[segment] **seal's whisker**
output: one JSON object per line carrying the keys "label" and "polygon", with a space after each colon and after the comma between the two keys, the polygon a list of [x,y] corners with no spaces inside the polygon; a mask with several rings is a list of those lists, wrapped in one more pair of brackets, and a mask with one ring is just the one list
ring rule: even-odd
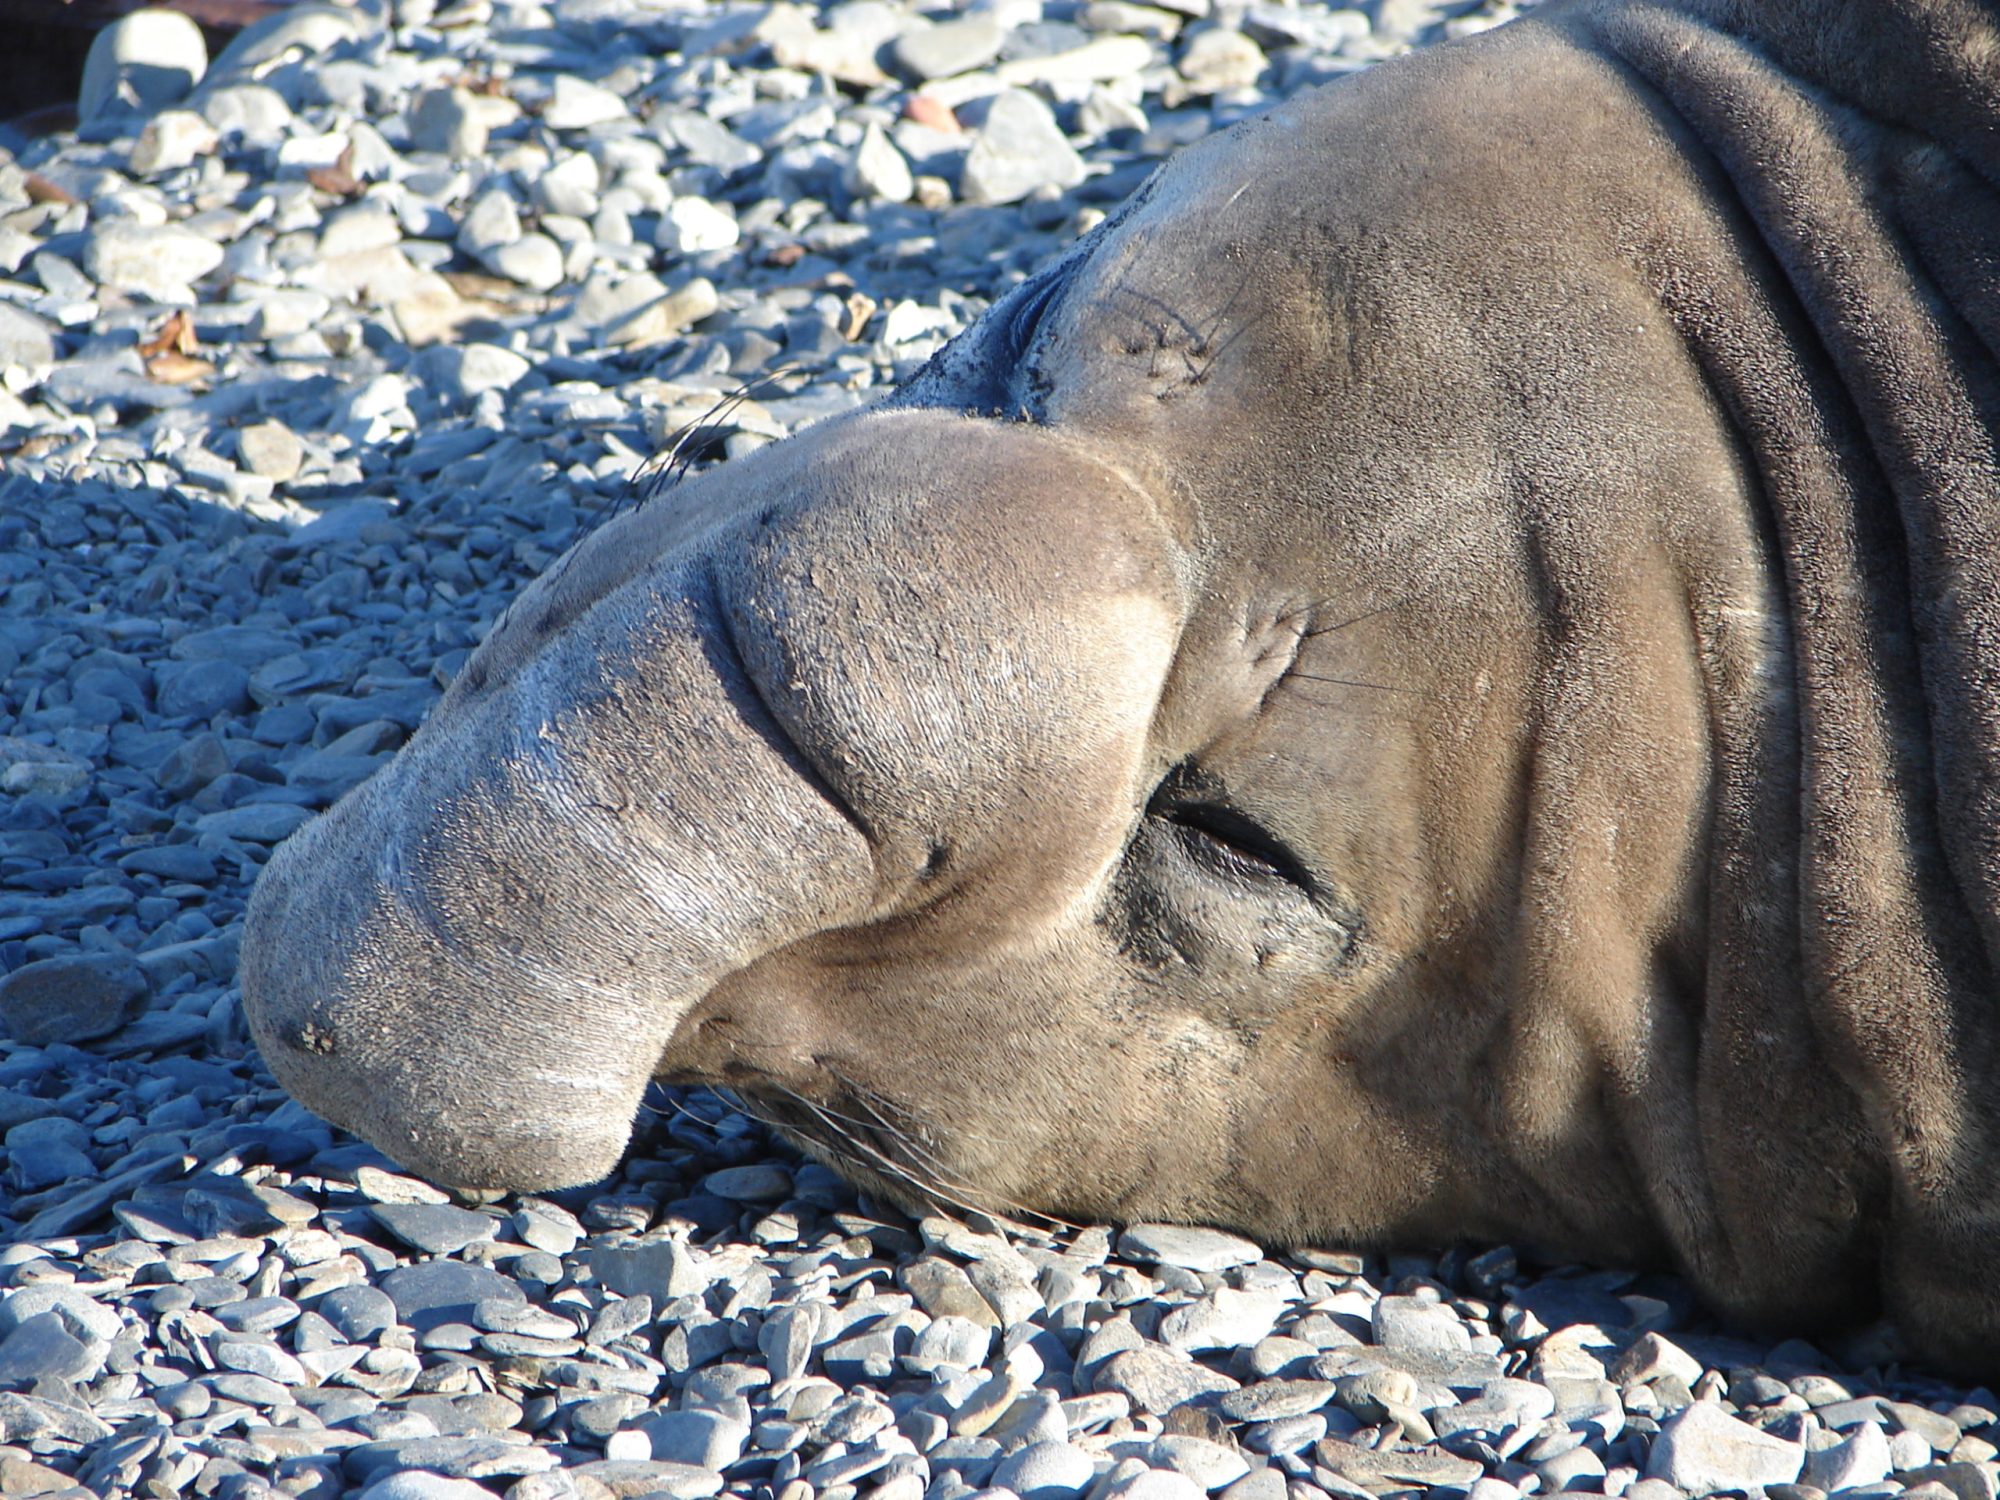
{"label": "seal's whisker", "polygon": [[1293,671],[1286,676],[1293,680],[1328,684],[1419,697],[1425,696],[1416,689],[1406,688],[1360,680]]}
{"label": "seal's whisker", "polygon": [[[1398,599],[1358,614],[1345,617],[1329,625],[1309,627],[1302,632],[1302,639],[1311,639],[1322,636],[1336,634],[1352,627],[1378,618],[1400,607],[1406,601]],[[1309,608],[1298,612],[1310,615],[1313,609]]]}
{"label": "seal's whisker", "polygon": [[[860,1175],[885,1176],[913,1191],[918,1200],[933,1208],[945,1207],[1003,1222],[1011,1222],[1030,1232],[1038,1232],[1031,1221],[1040,1220],[1053,1227],[1074,1230],[1080,1226],[999,1195],[972,1188],[949,1177],[939,1167],[933,1154],[904,1126],[864,1098],[858,1101],[875,1117],[872,1123],[844,1114],[785,1085],[772,1084],[774,1091],[803,1111],[824,1133],[804,1131],[799,1122],[746,1106],[746,1112],[782,1130],[800,1132]],[[887,1100],[879,1101],[891,1111],[896,1107]],[[870,1092],[850,1084],[859,1094]]]}
{"label": "seal's whisker", "polygon": [[[926,1143],[908,1127],[884,1114],[877,1103],[894,1111],[898,1106],[862,1086],[847,1080],[842,1080],[849,1088],[854,1089],[863,1104],[898,1145],[912,1154],[921,1156],[918,1164],[936,1180],[969,1195],[976,1191],[947,1177]],[[1013,1213],[1044,1220],[1050,1224],[1075,1229],[1081,1227],[1059,1217],[1033,1208],[1005,1196],[986,1191],[985,1196]]]}

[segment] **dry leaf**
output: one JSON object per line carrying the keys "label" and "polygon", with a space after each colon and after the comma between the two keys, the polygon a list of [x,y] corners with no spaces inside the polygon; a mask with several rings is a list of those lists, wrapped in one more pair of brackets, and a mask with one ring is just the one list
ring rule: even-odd
{"label": "dry leaf", "polygon": [[345,146],[334,164],[329,167],[309,169],[306,174],[308,182],[316,189],[338,198],[351,198],[361,191],[363,184],[352,172],[354,149],[351,142]]}
{"label": "dry leaf", "polygon": [[876,300],[864,293],[858,291],[849,295],[845,303],[847,321],[843,329],[843,337],[850,342],[858,341],[869,320],[876,311],[879,305]]}
{"label": "dry leaf", "polygon": [[30,172],[26,175],[25,188],[30,201],[72,205],[80,201],[75,195],[39,173]]}
{"label": "dry leaf", "polygon": [[194,355],[197,345],[192,320],[185,309],[175,311],[161,326],[154,336],[139,345],[138,352],[145,359],[168,353],[184,356]]}
{"label": "dry leaf", "polygon": [[935,130],[957,134],[962,128],[950,106],[934,96],[919,93],[911,96],[905,105],[904,114],[906,118]]}
{"label": "dry leaf", "polygon": [[212,376],[216,369],[214,364],[206,360],[172,352],[154,355],[144,363],[148,377],[159,384],[176,385],[188,384]]}

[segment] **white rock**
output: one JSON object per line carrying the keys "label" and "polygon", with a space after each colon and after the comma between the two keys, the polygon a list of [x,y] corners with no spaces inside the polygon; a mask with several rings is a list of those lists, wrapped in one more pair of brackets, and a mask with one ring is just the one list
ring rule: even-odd
{"label": "white rock", "polygon": [[1611,1372],[1612,1378],[1622,1385],[1649,1382],[1663,1376],[1672,1376],[1691,1388],[1704,1371],[1701,1362],[1657,1332],[1648,1332],[1633,1342],[1617,1359]]}
{"label": "white rock", "polygon": [[574,152],[558,161],[538,176],[530,187],[530,197],[544,212],[569,215],[586,219],[598,212],[601,175],[597,161],[586,152]]}
{"label": "white rock", "polygon": [[1013,87],[994,97],[987,117],[966,156],[960,185],[965,200],[978,205],[1016,202],[1042,187],[1068,188],[1082,181],[1085,165],[1062,132],[1048,106],[1035,94]]}
{"label": "white rock", "polygon": [[1666,1481],[1689,1495],[1699,1496],[1727,1490],[1742,1491],[1798,1480],[1804,1461],[1804,1446],[1777,1438],[1730,1417],[1714,1402],[1696,1401],[1665,1422],[1653,1445],[1646,1470],[1647,1477]]}
{"label": "white rock", "polygon": [[116,1339],[123,1325],[119,1312],[73,1286],[58,1284],[31,1285],[7,1292],[0,1302],[0,1338],[9,1334],[30,1318],[52,1311],[57,1311],[64,1321],[80,1326],[96,1339],[108,1342]]}
{"label": "white rock", "polygon": [[1168,1346],[1190,1351],[1251,1346],[1270,1334],[1288,1304],[1275,1292],[1247,1291],[1223,1286],[1208,1295],[1171,1311],[1161,1321],[1159,1337]]}
{"label": "white rock", "polygon": [[1166,1469],[1145,1468],[1107,1486],[1101,1500],[1202,1500],[1204,1491],[1185,1475]]}
{"label": "white rock", "polygon": [[1080,1494],[1091,1485],[1095,1466],[1088,1452],[1065,1442],[1043,1441],[1029,1444],[1010,1455],[993,1474],[991,1484],[1035,1500],[1055,1500],[1059,1496]]}
{"label": "white rock", "polygon": [[360,1500],[496,1500],[496,1493],[468,1479],[451,1477],[411,1468],[388,1475],[360,1492]]}
{"label": "white rock", "polygon": [[187,229],[172,225],[142,225],[129,220],[112,220],[93,229],[84,253],[84,269],[100,285],[127,292],[134,292],[166,304],[193,305],[195,299],[190,285],[213,270],[223,261],[223,247]]}
{"label": "white rock", "polygon": [[303,447],[297,435],[281,421],[271,419],[242,428],[238,434],[238,457],[243,467],[252,473],[283,484],[296,476],[303,463]]}
{"label": "white rock", "polygon": [[455,86],[428,90],[417,95],[409,110],[408,123],[412,145],[416,150],[447,155],[456,160],[475,158],[485,151],[489,130],[475,103],[475,96],[467,89]]}
{"label": "white rock", "polygon": [[1266,57],[1257,43],[1239,31],[1217,28],[1202,32],[1186,43],[1179,61],[1179,68],[1191,91],[1198,95],[1220,93],[1254,87],[1266,64]]}
{"label": "white rock", "polygon": [[542,121],[548,128],[559,130],[586,129],[626,118],[629,113],[624,100],[616,93],[598,84],[565,73],[556,75],[549,98],[542,111]]}
{"label": "white rock", "polygon": [[747,1425],[715,1411],[685,1410],[663,1414],[642,1424],[650,1444],[649,1459],[680,1463],[720,1471],[740,1459],[751,1432]]}
{"label": "white rock", "polygon": [[683,255],[730,249],[738,243],[740,230],[734,215],[702,198],[682,197],[674,200],[661,217],[656,236],[659,248]]}
{"label": "white rock", "polygon": [[1373,1329],[1376,1342],[1387,1347],[1449,1353],[1470,1350],[1470,1335],[1462,1320],[1449,1307],[1407,1296],[1381,1297],[1373,1311]]}
{"label": "white rock", "polygon": [[878,125],[871,123],[867,128],[845,175],[847,190],[858,197],[872,197],[894,202],[906,202],[914,193],[914,178],[907,161]]}
{"label": "white rock", "polygon": [[202,79],[207,66],[207,48],[199,27],[188,17],[175,11],[150,7],[132,12],[97,34],[87,54],[78,97],[78,118],[85,126],[125,112],[149,114],[180,100]]}
{"label": "white rock", "polygon": [[1881,1483],[1888,1478],[1892,1468],[1890,1443],[1879,1422],[1863,1422],[1851,1431],[1846,1439],[1830,1447],[1807,1453],[1801,1477],[1802,1482],[1830,1492]]}
{"label": "white rock", "polygon": [[369,27],[368,12],[330,4],[301,4],[285,7],[255,21],[238,32],[216,58],[204,83],[204,94],[225,86],[254,81],[294,58],[319,54],[363,34]]}
{"label": "white rock", "polygon": [[1148,1456],[1152,1465],[1173,1470],[1184,1475],[1204,1490],[1212,1493],[1227,1487],[1249,1471],[1249,1461],[1233,1447],[1205,1439],[1183,1435],[1165,1435],[1152,1442]]}
{"label": "white rock", "polygon": [[884,316],[878,337],[883,346],[893,346],[937,333],[949,333],[956,327],[956,319],[943,309],[927,307],[914,301],[906,300],[893,304]]}
{"label": "white rock", "polygon": [[1256,1263],[1263,1259],[1263,1252],[1254,1242],[1219,1230],[1191,1226],[1148,1224],[1134,1224],[1125,1229],[1117,1239],[1117,1252],[1122,1258],[1143,1263],[1160,1263],[1198,1271],[1221,1271],[1237,1265]]}
{"label": "white rock", "polygon": [[275,137],[284,131],[293,119],[291,108],[278,92],[260,84],[247,83],[220,87],[204,92],[199,104],[201,115],[223,136],[237,135],[249,140],[261,142]]}
{"label": "white rock", "polygon": [[511,195],[503,189],[494,188],[481,193],[471,206],[462,221],[456,241],[459,248],[469,254],[482,259],[492,251],[518,241],[523,233],[519,210]]}
{"label": "white rock", "polygon": [[531,232],[512,243],[500,246],[481,257],[483,263],[496,274],[507,278],[535,291],[548,291],[561,283],[565,273],[565,260],[560,246],[550,237],[539,232]]}
{"label": "white rock", "polygon": [[321,256],[328,257],[365,252],[399,244],[402,238],[401,228],[394,213],[378,202],[368,201],[350,205],[328,214],[323,221],[318,247]]}
{"label": "white rock", "polygon": [[189,165],[199,157],[213,151],[219,143],[219,134],[215,127],[200,114],[185,110],[167,110],[149,121],[135,144],[130,161],[132,172],[142,176],[179,169]]}

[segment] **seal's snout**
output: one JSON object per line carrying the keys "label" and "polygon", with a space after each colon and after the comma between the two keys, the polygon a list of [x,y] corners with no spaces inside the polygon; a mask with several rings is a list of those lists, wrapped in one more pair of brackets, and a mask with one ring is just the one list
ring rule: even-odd
{"label": "seal's snout", "polygon": [[[278,850],[252,897],[241,967],[246,1013],[263,1056],[277,1079],[309,1109],[364,1136],[413,1171],[456,1186],[530,1188],[592,1181],[608,1173],[622,1153],[651,1064],[639,1036],[619,1036],[626,1006],[607,1023],[551,986],[539,996],[529,975],[506,977],[493,949],[458,941],[434,919],[425,893],[395,879],[385,846],[396,841],[406,776],[388,775],[368,785]],[[594,1042],[587,1078],[574,1067],[552,1071],[547,1054],[564,1032]]]}
{"label": "seal's snout", "polygon": [[[908,412],[849,423],[729,466],[674,515],[642,511],[600,530],[524,594],[397,759],[277,851],[253,895],[242,965],[246,1007],[270,1069],[302,1102],[416,1170],[456,1185],[531,1189],[595,1180],[616,1164],[650,1080],[691,1011],[723,981],[804,940],[937,900],[934,850],[950,846],[953,881],[1011,882],[1010,921],[1056,920],[1123,846],[1145,726],[1170,659],[1176,610],[1162,530],[1147,498],[1115,473],[1040,433]],[[1010,852],[1024,805],[1048,783],[1082,798],[1062,848],[1023,868]],[[1006,628],[955,630],[951,611],[911,612],[909,597],[952,597]],[[1067,578],[1061,609],[1036,608],[1021,584],[1026,576]],[[1100,499],[1081,517],[1061,498],[1080,470],[1092,475]],[[1084,723],[1062,707],[1082,694],[1094,705]],[[732,1051],[707,1077],[750,1066]]]}

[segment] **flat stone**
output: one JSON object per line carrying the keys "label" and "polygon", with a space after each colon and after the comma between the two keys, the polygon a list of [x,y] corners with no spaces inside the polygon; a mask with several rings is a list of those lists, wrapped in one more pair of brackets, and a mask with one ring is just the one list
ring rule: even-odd
{"label": "flat stone", "polygon": [[724,1470],[740,1458],[751,1433],[748,1425],[717,1412],[690,1410],[666,1413],[643,1424],[640,1429],[648,1440],[653,1460],[689,1465],[708,1470]]}
{"label": "flat stone", "polygon": [[278,844],[316,816],[311,809],[293,803],[266,802],[248,804],[201,816],[195,824],[198,831],[252,843]]}
{"label": "flat stone", "polygon": [[665,1493],[674,1500],[703,1500],[720,1492],[724,1478],[718,1473],[660,1461],[642,1460],[605,1460],[579,1465],[568,1471],[578,1481],[590,1481],[602,1486],[619,1500]]}
{"label": "flat stone", "polygon": [[1556,1413],[1556,1396],[1544,1385],[1527,1380],[1503,1379],[1489,1383],[1478,1397],[1471,1401],[1430,1411],[1429,1416],[1434,1432],[1441,1438],[1462,1433],[1478,1434],[1493,1443],[1513,1431],[1540,1423]]}
{"label": "flat stone", "polygon": [[17,1387],[30,1386],[43,1379],[80,1383],[94,1378],[105,1362],[105,1346],[100,1344],[94,1349],[73,1335],[55,1312],[46,1312],[25,1320],[0,1342],[0,1384]]}
{"label": "flat stone", "polygon": [[690,327],[720,310],[720,297],[713,283],[705,277],[697,277],[676,290],[632,310],[613,320],[604,331],[606,343],[619,347],[643,347],[675,338]]}
{"label": "flat stone", "polygon": [[398,1320],[421,1332],[451,1322],[471,1322],[476,1304],[490,1298],[525,1301],[527,1296],[515,1282],[495,1271],[453,1260],[438,1260],[396,1268],[382,1277],[378,1289],[392,1301]]}
{"label": "flat stone", "polygon": [[894,66],[905,76],[920,82],[952,76],[986,67],[998,57],[1005,34],[995,15],[975,12],[925,27],[914,28],[900,35],[890,48]]}
{"label": "flat stone", "polygon": [[498,1222],[490,1216],[445,1205],[417,1204],[371,1204],[369,1213],[394,1236],[412,1248],[430,1255],[450,1255],[471,1244],[493,1239],[498,1229]]}
{"label": "flat stone", "polygon": [[144,1009],[150,990],[143,973],[129,957],[110,954],[77,954],[28,963],[0,979],[0,1023],[15,1040],[32,1045],[81,1042],[113,1034]]}
{"label": "flat stone", "polygon": [[1160,1340],[1170,1347],[1189,1351],[1234,1348],[1255,1344],[1270,1334],[1288,1305],[1277,1293],[1224,1287],[1171,1311],[1160,1324]]}
{"label": "flat stone", "polygon": [[119,858],[118,867],[128,873],[151,875],[163,880],[197,883],[206,883],[216,878],[217,868],[214,858],[193,844],[164,844],[135,850]]}
{"label": "flat stone", "polygon": [[248,706],[249,671],[241,664],[228,660],[205,658],[162,664],[156,671],[156,703],[161,714],[170,718],[186,718],[203,721],[212,720],[217,714],[234,713]]}
{"label": "flat stone", "polygon": [[149,176],[182,169],[216,149],[220,140],[219,132],[203,115],[189,110],[167,110],[148,122],[133,149],[129,164],[134,175]]}
{"label": "flat stone", "polygon": [[934,1318],[960,1318],[984,1328],[998,1328],[1001,1322],[990,1303],[974,1286],[961,1268],[947,1261],[926,1257],[903,1265],[898,1272],[898,1280],[913,1295],[920,1306]]}
{"label": "flat stone", "polygon": [[683,255],[730,249],[738,243],[740,231],[735,215],[703,199],[691,196],[674,199],[660,217],[655,241],[662,250]]}
{"label": "flat stone", "polygon": [[310,1376],[296,1358],[272,1344],[256,1340],[224,1338],[215,1342],[214,1351],[218,1363],[228,1368],[266,1379],[288,1387],[311,1384]]}
{"label": "flat stone", "polygon": [[1326,1438],[1316,1445],[1315,1454],[1319,1462],[1348,1482],[1377,1495],[1399,1490],[1434,1488],[1465,1489],[1483,1473],[1480,1463],[1431,1448],[1401,1450],[1364,1448],[1337,1438]]}
{"label": "flat stone", "polygon": [[414,99],[408,115],[412,146],[419,151],[439,153],[460,160],[475,158],[485,152],[489,127],[471,92],[459,85],[421,91]]}
{"label": "flat stone", "polygon": [[1885,1402],[1888,1417],[1900,1431],[1911,1432],[1922,1438],[1935,1452],[1948,1453],[1962,1435],[1958,1425],[1949,1417],[1910,1402]]}
{"label": "flat stone", "polygon": [[484,253],[480,258],[494,273],[535,291],[548,291],[559,285],[564,278],[564,260],[561,248],[552,238],[539,232],[527,232],[515,241]]}
{"label": "flat stone", "polygon": [[0,1392],[0,1442],[14,1443],[31,1442],[39,1438],[54,1437],[73,1443],[97,1442],[111,1435],[113,1429],[90,1413],[68,1405],[28,1395]]}
{"label": "flat stone", "polygon": [[1126,1396],[1138,1410],[1161,1414],[1194,1399],[1239,1389],[1239,1383],[1194,1361],[1153,1345],[1117,1354],[1097,1372],[1095,1389],[1115,1391]]}
{"label": "flat stone", "polygon": [[629,112],[623,98],[611,90],[568,73],[558,73],[554,80],[551,93],[542,111],[542,122],[553,130],[589,129],[629,117]]}
{"label": "flat stone", "polygon": [[1410,1297],[1382,1297],[1373,1308],[1373,1331],[1377,1343],[1390,1348],[1450,1353],[1470,1350],[1470,1334],[1462,1320],[1448,1307]]}
{"label": "flat stone", "polygon": [[993,1340],[993,1326],[954,1316],[937,1317],[918,1333],[910,1350],[901,1357],[905,1368],[928,1375],[947,1368],[963,1370],[977,1369],[985,1363]]}
{"label": "flat stone", "polygon": [[1186,1476],[1172,1470],[1142,1468],[1109,1484],[1102,1492],[1101,1500],[1201,1500],[1204,1492]]}
{"label": "flat stone", "polygon": [[342,1468],[351,1479],[365,1485],[398,1470],[423,1469],[451,1477],[469,1479],[504,1478],[542,1472],[559,1466],[558,1456],[547,1448],[480,1435],[434,1436],[372,1442],[347,1448],[342,1455]]}
{"label": "flat stone", "polygon": [[1663,1480],[1689,1495],[1699,1496],[1722,1491],[1744,1491],[1767,1485],[1791,1483],[1799,1479],[1805,1458],[1803,1445],[1786,1442],[1732,1418],[1713,1402],[1696,1401],[1663,1423],[1653,1445],[1645,1472],[1647,1477]]}
{"label": "flat stone", "polygon": [[991,1485],[1013,1492],[1023,1500],[1073,1500],[1089,1487],[1094,1477],[1094,1466],[1090,1453],[1061,1441],[1043,1441],[1027,1445],[1005,1459],[991,1476]]}
{"label": "flat stone", "polygon": [[34,313],[5,302],[0,302],[0,369],[15,368],[32,371],[45,370],[56,361],[57,351],[54,326]]}
{"label": "flat stone", "polygon": [[218,267],[224,258],[222,246],[187,229],[171,224],[150,225],[127,219],[103,221],[92,230],[84,251],[84,270],[100,285],[144,296],[158,303],[192,306],[196,300],[191,285]]}
{"label": "flat stone", "polygon": [[1179,69],[1191,92],[1198,96],[1254,88],[1267,63],[1265,54],[1255,41],[1238,31],[1218,27],[1200,32],[1188,41],[1179,60]]}
{"label": "flat stone", "polygon": [[914,176],[907,160],[878,124],[869,124],[843,180],[848,191],[858,197],[877,198],[890,202],[906,202],[915,192]]}
{"label": "flat stone", "polygon": [[1216,1402],[1216,1410],[1233,1421],[1262,1422],[1282,1420],[1316,1411],[1332,1400],[1336,1388],[1332,1382],[1306,1379],[1275,1379],[1262,1381],[1222,1395]]}
{"label": "flat stone", "polygon": [[1151,1445],[1148,1457],[1152,1466],[1172,1469],[1185,1475],[1205,1491],[1212,1493],[1226,1488],[1249,1473],[1250,1463],[1233,1445],[1189,1435],[1169,1434],[1156,1439]]}
{"label": "flat stone", "polygon": [[722,1169],[711,1173],[701,1179],[702,1190],[733,1201],[756,1203],[778,1202],[792,1195],[793,1181],[790,1173],[772,1163]]}
{"label": "flat stone", "polygon": [[278,483],[288,482],[300,472],[304,457],[303,445],[295,433],[280,420],[270,419],[241,428],[237,436],[238,457],[245,470]]}
{"label": "flat stone", "polygon": [[358,1285],[336,1289],[321,1299],[314,1310],[344,1336],[356,1342],[368,1342],[385,1329],[395,1326],[398,1315],[396,1305],[388,1295],[372,1286]]}
{"label": "flat stone", "polygon": [[1252,1241],[1218,1230],[1188,1226],[1148,1224],[1134,1224],[1119,1234],[1116,1247],[1119,1256],[1136,1262],[1166,1264],[1197,1271],[1218,1271],[1263,1260],[1263,1251]]}
{"label": "flat stone", "polygon": [[360,1500],[494,1500],[494,1492],[472,1481],[413,1469],[391,1474],[375,1482],[360,1492]]}
{"label": "flat stone", "polygon": [[663,1306],[683,1296],[698,1295],[710,1285],[714,1275],[705,1258],[681,1240],[662,1239],[621,1246],[598,1246],[586,1252],[585,1263],[602,1286],[622,1297],[649,1295],[657,1306]]}

